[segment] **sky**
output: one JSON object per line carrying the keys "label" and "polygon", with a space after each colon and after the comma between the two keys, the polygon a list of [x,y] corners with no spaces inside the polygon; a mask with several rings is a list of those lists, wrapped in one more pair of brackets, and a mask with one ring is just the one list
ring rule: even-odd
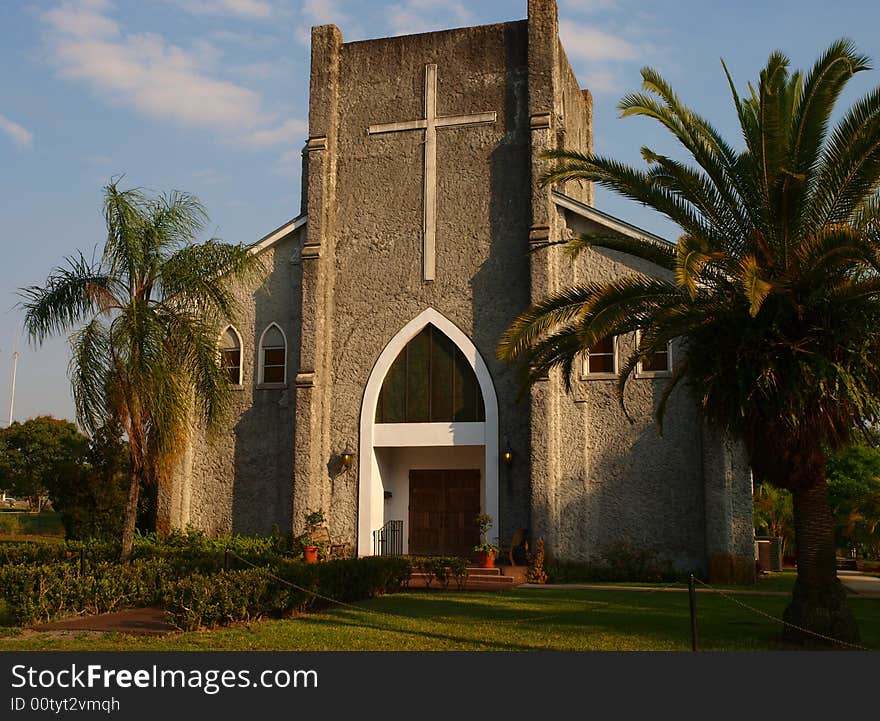
{"label": "sky", "polygon": [[[18,288],[43,284],[51,269],[79,250],[90,257],[105,239],[101,207],[102,189],[113,177],[124,175],[121,185],[159,192],[178,189],[198,195],[211,216],[208,235],[230,242],[252,243],[299,213],[300,153],[307,135],[310,26],[334,22],[348,41],[515,20],[527,16],[525,0],[0,0],[0,427],[8,423],[14,351],[19,351],[13,418],[20,421],[44,413],[74,419],[67,375],[67,340],[59,337],[34,348],[21,334]],[[659,69],[686,103],[710,119],[737,146],[740,138],[719,59],[724,58],[741,92],[755,79],[772,49],[785,51],[795,68],[808,68],[831,42],[843,36],[880,64],[880,2],[865,0],[820,1],[558,0],[562,42],[581,85],[593,91],[595,152],[640,165],[640,146],[674,153],[673,142],[647,119],[619,119],[615,105],[624,94],[638,89],[643,65]],[[676,228],[645,208],[599,190],[596,207],[672,240]],[[880,69],[858,75],[839,104],[842,109],[880,83]]]}

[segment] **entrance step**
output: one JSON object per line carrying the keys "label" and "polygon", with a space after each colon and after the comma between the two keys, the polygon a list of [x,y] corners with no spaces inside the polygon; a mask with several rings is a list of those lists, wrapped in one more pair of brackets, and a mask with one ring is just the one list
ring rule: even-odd
{"label": "entrance step", "polygon": [[[463,590],[507,590],[525,582],[525,567],[501,567],[485,568],[472,566],[467,568],[463,586]],[[443,584],[431,577],[430,585],[426,584],[430,577],[421,572],[415,570],[411,575],[409,583],[409,589],[418,589],[429,588],[433,589],[444,588]],[[445,588],[449,590],[458,590],[459,586],[455,578],[450,577]]]}

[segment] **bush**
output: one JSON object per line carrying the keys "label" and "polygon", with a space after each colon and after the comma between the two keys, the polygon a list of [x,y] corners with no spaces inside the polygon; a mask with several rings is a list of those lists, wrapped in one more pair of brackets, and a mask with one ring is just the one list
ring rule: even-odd
{"label": "bush", "polygon": [[293,612],[325,607],[336,601],[351,602],[398,590],[411,572],[409,560],[397,557],[372,557],[360,559],[342,559],[319,564],[307,564],[286,558],[272,567],[230,571],[208,576],[199,574],[178,581],[168,588],[163,597],[169,621],[179,629],[188,630],[250,620],[263,616],[275,616]]}
{"label": "bush", "polygon": [[166,590],[163,599],[167,617],[172,624],[182,630],[193,630],[203,627],[210,627],[241,620],[253,620],[265,614],[284,611],[290,604],[290,594],[277,583],[266,569],[250,569],[238,571],[227,571],[211,576],[197,574],[177,581]]}
{"label": "bush", "polygon": [[450,581],[455,580],[459,589],[463,588],[467,574],[467,559],[453,556],[448,557],[441,556],[413,557],[410,562],[412,567],[424,575],[426,587],[430,587],[434,579],[444,588],[448,588]]}
{"label": "bush", "polygon": [[544,566],[545,562],[545,545],[543,537],[538,539],[534,559],[528,551],[528,547],[526,545],[526,551],[528,562],[528,568],[526,574],[526,579],[529,583],[540,584],[546,584],[548,580],[548,575],[545,570]]}
{"label": "bush", "polygon": [[[153,534],[136,536],[132,559],[139,560],[166,558],[182,572],[194,572],[211,573],[223,570],[226,558],[226,549],[230,549],[230,568],[241,568],[247,565],[235,559],[235,555],[254,563],[263,564],[274,561],[289,551],[289,543],[279,536],[256,538],[239,536],[210,538],[201,532],[190,531],[186,532],[176,532],[161,538]],[[74,557],[78,560],[80,553],[84,548],[88,563],[115,562],[120,558],[121,545],[119,541],[91,540],[53,544],[20,542],[0,542],[0,566],[8,564],[41,564],[67,561]]]}
{"label": "bush", "polygon": [[555,583],[588,582],[667,582],[683,579],[687,574],[675,569],[671,561],[659,558],[654,550],[636,548],[624,542],[606,547],[597,563],[581,563],[561,561],[545,561],[544,565],[548,582]]}
{"label": "bush", "polygon": [[0,568],[0,594],[6,604],[7,614],[20,625],[48,621],[60,616],[103,613],[129,606],[155,605],[162,599],[163,589],[174,583],[177,575],[165,560],[136,561],[126,566],[113,563],[100,563],[92,566],[86,575],[80,576],[77,563],[60,563],[20,566],[7,565]]}

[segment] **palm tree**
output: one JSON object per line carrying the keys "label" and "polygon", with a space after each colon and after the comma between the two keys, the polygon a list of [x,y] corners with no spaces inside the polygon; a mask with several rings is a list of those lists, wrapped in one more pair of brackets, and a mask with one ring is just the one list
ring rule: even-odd
{"label": "palm tree", "polygon": [[671,380],[656,414],[661,421],[670,392],[683,381],[697,400],[707,422],[743,441],[756,479],[793,492],[798,572],[792,599],[785,612],[787,638],[803,638],[796,626],[846,641],[859,635],[836,574],[833,522],[826,495],[825,454],[847,443],[857,428],[876,421],[880,404],[880,192],[880,88],[859,99],[830,130],[831,116],[840,93],[854,74],[870,67],[847,40],[833,42],[807,74],[789,71],[789,58],[775,51],[746,97],[740,98],[724,66],[746,147],[735,151],[707,120],[683,104],[666,81],[652,69],[642,69],[644,92],[626,95],[618,106],[623,116],[647,116],[671,131],[693,162],[683,162],[642,148],[649,169],[641,171],[604,157],[559,150],[546,154],[554,165],[543,179],[544,184],[584,178],[662,212],[682,229],[676,246],[613,236],[576,237],[566,244],[573,255],[593,245],[644,257],[670,272],[672,280],[635,276],[566,289],[524,311],[503,336],[498,350],[501,359],[526,361],[528,382],[558,367],[568,386],[577,355],[606,337],[639,331],[637,346],[623,366],[618,386],[619,397],[638,362],[678,338],[687,351]]}
{"label": "palm tree", "polygon": [[117,179],[104,188],[104,214],[108,235],[100,261],[89,261],[80,253],[52,271],[44,287],[33,286],[21,290],[27,334],[37,344],[52,335],[72,332],[69,372],[79,424],[93,435],[110,422],[122,423],[132,460],[122,542],[123,560],[132,554],[140,484],[156,486],[171,469],[194,423],[203,423],[210,432],[221,428],[230,400],[228,377],[218,362],[217,336],[220,319],[234,317],[238,308],[233,281],[248,282],[259,274],[259,260],[244,247],[215,242],[194,243],[209,218],[196,197],[176,191],[151,198],[138,189],[119,190]]}

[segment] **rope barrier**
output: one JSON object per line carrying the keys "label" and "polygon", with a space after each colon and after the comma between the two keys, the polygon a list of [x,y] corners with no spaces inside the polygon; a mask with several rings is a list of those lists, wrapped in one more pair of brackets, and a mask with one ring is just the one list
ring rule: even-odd
{"label": "rope barrier", "polygon": [[[316,591],[298,585],[273,573],[263,566],[259,566],[247,560],[230,550],[230,555],[249,566],[253,568],[264,570],[270,578],[295,589],[335,605],[369,613],[412,621],[423,621],[424,617],[413,616],[375,609],[349,603],[321,594]],[[492,624],[507,623],[519,623],[544,620],[565,614],[553,614],[512,619],[494,619]],[[462,617],[435,616],[431,618],[436,621],[447,621],[459,624],[469,622]],[[486,622],[482,619],[471,623],[482,625]],[[587,602],[603,605],[603,602]]]}
{"label": "rope barrier", "polygon": [[[338,600],[293,583],[241,557],[232,550],[229,555],[254,568],[261,568],[273,579],[302,592],[336,605],[364,612],[411,621],[423,620],[424,618],[367,608]],[[791,623],[748,605],[698,579],[694,579],[700,584],[713,592],[751,612],[775,622],[785,625],[807,634],[836,644],[861,650],[872,650],[864,646],[847,642],[827,636]],[[518,623],[545,620],[564,615],[564,613],[553,614],[515,619],[497,619],[492,623]],[[680,584],[676,580],[663,586],[644,592],[648,595],[666,590]],[[463,624],[466,620],[459,617],[441,617],[434,617],[434,621],[448,621]],[[594,605],[614,605],[610,602],[584,601],[584,603]]]}
{"label": "rope barrier", "polygon": [[713,587],[696,577],[696,582],[705,587],[711,591],[736,604],[756,614],[804,633],[829,642],[856,649],[869,651],[873,649],[860,645],[840,640],[791,623],[753,607],[727,594],[723,591]]}

